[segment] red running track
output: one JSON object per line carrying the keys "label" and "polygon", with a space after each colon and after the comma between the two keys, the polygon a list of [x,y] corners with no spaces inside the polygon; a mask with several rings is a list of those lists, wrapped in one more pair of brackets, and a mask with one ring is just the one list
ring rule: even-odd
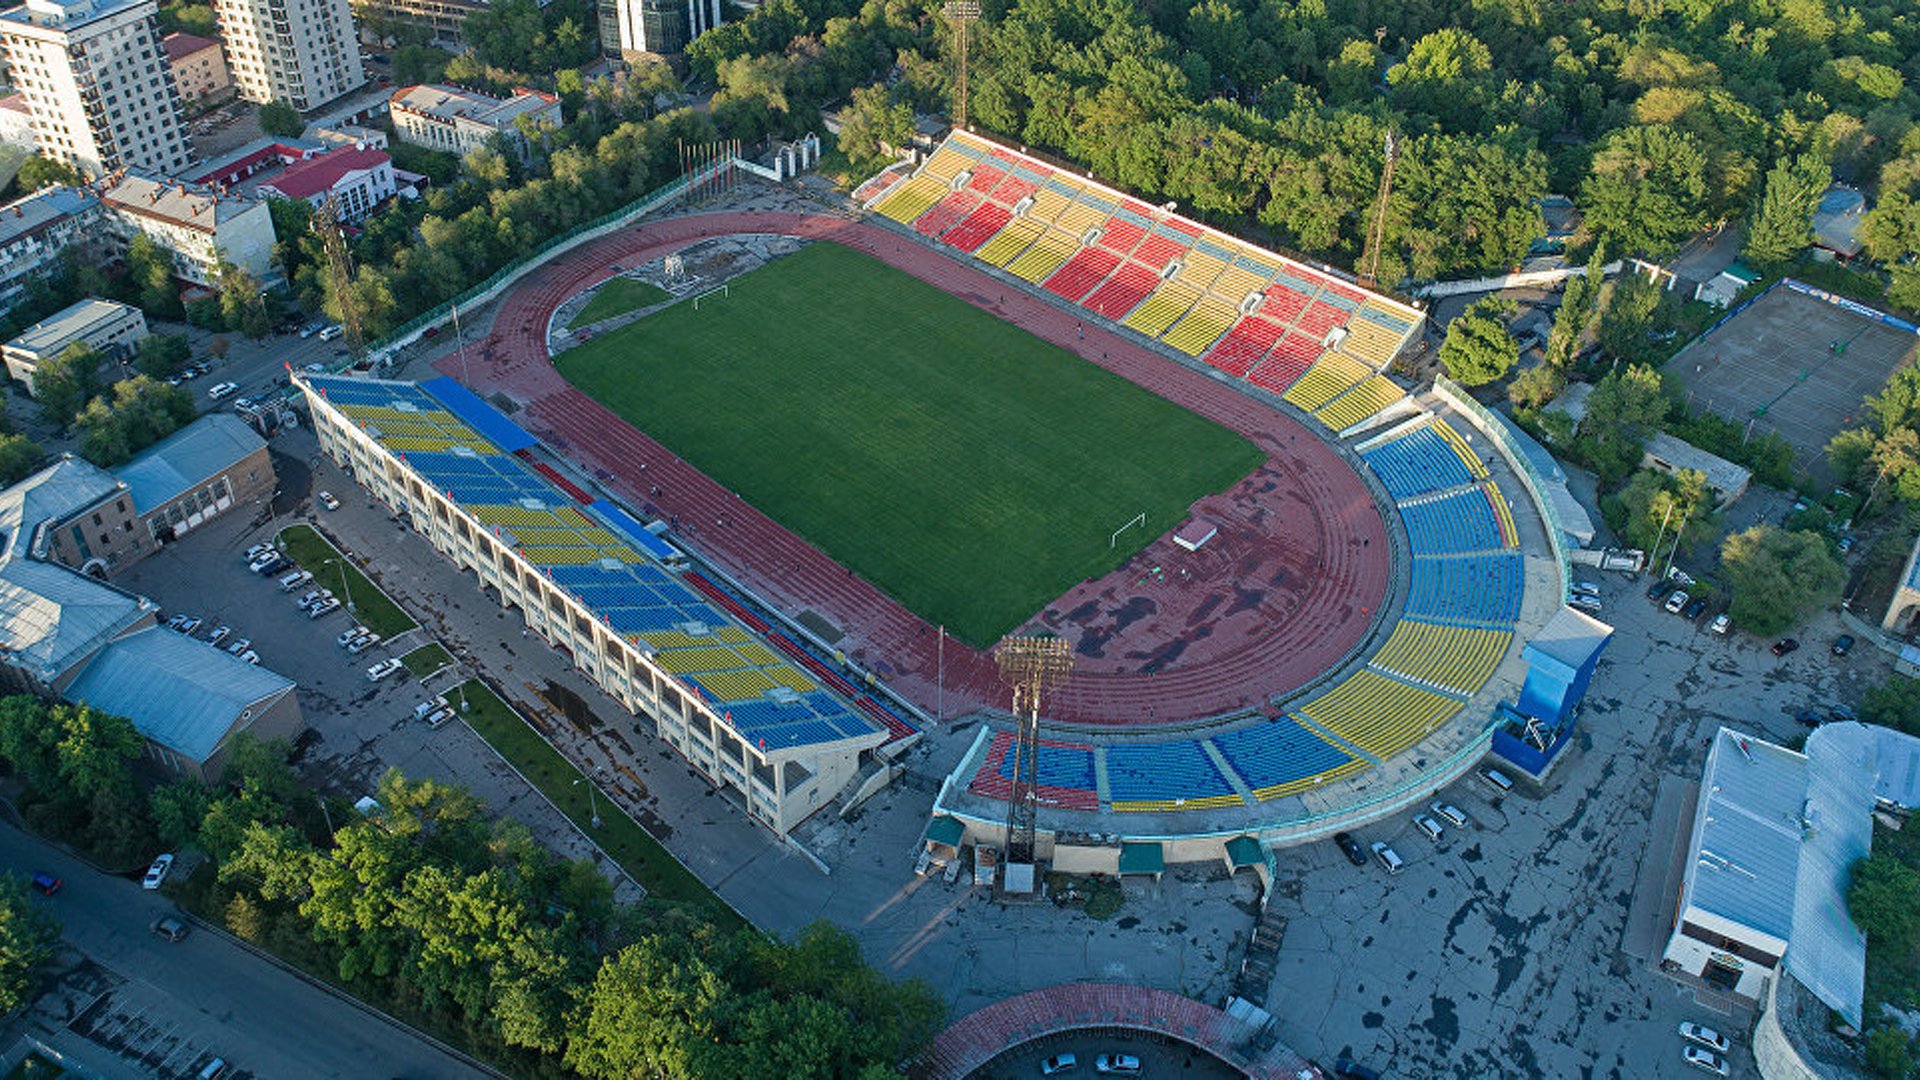
{"label": "red running track", "polygon": [[[1062,722],[1130,726],[1193,720],[1238,710],[1307,685],[1345,657],[1366,635],[1393,573],[1384,525],[1367,488],[1339,453],[1285,414],[928,247],[877,226],[830,216],[750,211],[685,216],[636,226],[584,245],[539,269],[502,299],[489,336],[470,347],[471,372],[452,356],[438,361],[440,370],[524,403],[521,423],[635,505],[679,518],[683,540],[783,611],[816,611],[846,631],[839,647],[854,661],[886,678],[893,689],[931,711],[937,705],[943,651],[946,714],[977,707],[1004,708],[1007,699],[990,654],[940,638],[928,624],[565,382],[552,365],[543,342],[551,314],[562,302],[622,267],[638,265],[702,239],[741,233],[781,234],[838,243],[870,254],[1248,437],[1268,453],[1266,492],[1239,501],[1252,519],[1283,514],[1292,583],[1258,618],[1190,619],[1175,660],[1159,664],[1138,658],[1165,654],[1167,620],[1120,631],[1149,637],[1139,648],[1123,637],[1102,638],[1104,658],[1079,666],[1047,711]],[[1112,575],[1080,587],[1048,609],[1044,623],[1070,635],[1077,630],[1061,613],[1090,599],[1138,590],[1138,558]],[[1230,577],[1215,583],[1236,590],[1242,583]],[[1142,555],[1166,551],[1164,537]],[[1272,590],[1274,578],[1246,583]]]}

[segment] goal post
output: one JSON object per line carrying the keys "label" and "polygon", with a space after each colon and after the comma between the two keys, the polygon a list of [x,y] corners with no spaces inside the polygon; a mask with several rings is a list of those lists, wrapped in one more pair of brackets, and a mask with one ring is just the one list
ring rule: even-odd
{"label": "goal post", "polygon": [[696,295],[693,299],[693,308],[697,313],[701,300],[710,299],[716,296],[723,298],[730,298],[730,286],[725,283],[716,288]]}
{"label": "goal post", "polygon": [[1118,537],[1128,529],[1138,526],[1144,526],[1147,514],[1143,511],[1125,523],[1111,534],[1110,541],[1110,550],[1116,549]]}

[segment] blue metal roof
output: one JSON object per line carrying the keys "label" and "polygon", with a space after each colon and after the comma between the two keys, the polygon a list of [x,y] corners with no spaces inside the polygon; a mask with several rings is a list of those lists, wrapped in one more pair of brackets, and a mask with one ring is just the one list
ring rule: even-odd
{"label": "blue metal roof", "polygon": [[450,377],[441,377],[418,384],[443,406],[505,452],[512,453],[537,445],[537,441],[496,409]]}
{"label": "blue metal roof", "polygon": [[588,507],[629,538],[647,554],[657,560],[664,560],[679,555],[677,550],[650,532],[640,523],[616,505],[606,500],[597,500]]}

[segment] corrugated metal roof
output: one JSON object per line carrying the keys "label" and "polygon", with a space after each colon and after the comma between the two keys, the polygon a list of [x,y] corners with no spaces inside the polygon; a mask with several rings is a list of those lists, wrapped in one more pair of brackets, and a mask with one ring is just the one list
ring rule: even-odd
{"label": "corrugated metal roof", "polygon": [[1856,722],[1823,726],[1808,738],[1806,753],[1808,779],[1805,802],[1806,827],[1794,895],[1793,931],[1785,960],[1787,969],[1823,1001],[1857,1027],[1862,1024],[1866,949],[1865,935],[1850,919],[1845,898],[1853,864],[1868,854],[1871,848],[1873,795],[1869,785],[1884,767],[1877,730]]}
{"label": "corrugated metal roof", "polygon": [[59,352],[72,342],[78,341],[101,325],[138,311],[130,306],[114,301],[97,298],[89,298],[77,302],[26,329],[7,344],[12,347],[45,356]]}
{"label": "corrugated metal roof", "polygon": [[129,488],[140,513],[145,514],[164,505],[262,448],[266,443],[256,431],[231,413],[210,413],[144,451],[114,472]]}
{"label": "corrugated metal roof", "polygon": [[1529,641],[1524,650],[1530,663],[1537,663],[1540,658],[1550,659],[1563,665],[1570,671],[1578,669],[1602,649],[1613,632],[1611,626],[1574,609],[1562,607]]}
{"label": "corrugated metal roof", "polygon": [[211,644],[153,626],[112,642],[95,657],[65,695],[105,712],[128,717],[144,737],[198,761],[205,761],[249,709],[254,716],[296,685],[289,678],[236,658]]}
{"label": "corrugated metal roof", "polygon": [[1698,846],[1686,875],[1685,904],[1787,941],[1793,926],[1794,892],[1802,839],[1801,819],[1806,788],[1806,759],[1799,754],[1722,727],[1718,730],[1703,779],[1697,819]]}
{"label": "corrugated metal roof", "polygon": [[8,661],[47,681],[74,664],[108,638],[138,621],[149,608],[139,598],[60,565],[37,561],[32,550],[35,532],[43,523],[64,519],[124,490],[111,475],[80,459],[67,457],[0,493],[0,647],[9,653]]}

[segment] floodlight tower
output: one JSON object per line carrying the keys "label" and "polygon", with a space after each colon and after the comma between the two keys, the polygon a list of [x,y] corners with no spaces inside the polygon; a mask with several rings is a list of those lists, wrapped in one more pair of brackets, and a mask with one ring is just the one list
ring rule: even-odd
{"label": "floodlight tower", "polygon": [[942,9],[944,16],[954,24],[959,52],[957,111],[956,119],[958,127],[965,129],[968,125],[968,61],[970,24],[981,17],[981,6],[978,0],[947,0]]}
{"label": "floodlight tower", "polygon": [[1037,810],[1037,758],[1039,713],[1045,693],[1057,689],[1071,671],[1073,658],[1071,646],[1065,639],[1049,634],[1005,638],[994,654],[1002,680],[1010,687],[1017,732],[1014,748],[1013,783],[1007,821],[1007,865],[1033,864],[1034,860]]}
{"label": "floodlight tower", "polygon": [[1378,266],[1384,241],[1384,230],[1398,149],[1398,141],[1395,133],[1389,129],[1385,137],[1385,161],[1376,200],[1376,206],[1359,275],[1362,284],[1372,286],[1376,284]]}

